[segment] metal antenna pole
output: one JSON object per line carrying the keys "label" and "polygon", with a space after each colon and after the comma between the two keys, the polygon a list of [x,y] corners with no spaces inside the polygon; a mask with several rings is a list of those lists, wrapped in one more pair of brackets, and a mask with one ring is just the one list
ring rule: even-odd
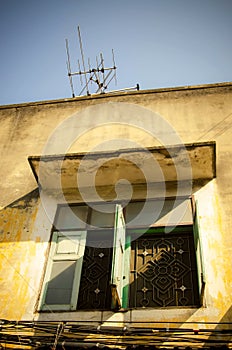
{"label": "metal antenna pole", "polygon": [[[100,62],[97,66],[97,69],[93,69],[93,71],[90,76],[89,80],[93,80],[94,74],[96,78],[96,82],[94,79],[94,83],[95,81],[100,88],[101,85],[100,80],[98,80],[99,73],[97,76],[97,72],[101,71],[100,70]],[[81,95],[86,88],[86,84],[81,91],[79,95]],[[82,71],[80,74],[84,74]],[[75,74],[77,73],[73,73],[71,74]],[[77,74],[79,74],[78,72]]]}
{"label": "metal antenna pole", "polygon": [[114,52],[112,48],[112,52],[113,64],[114,65],[113,68],[115,71],[114,75],[115,79],[115,85],[117,85],[116,71],[116,67],[115,63]]}
{"label": "metal antenna pole", "polygon": [[100,64],[98,62],[98,57],[96,56],[97,71],[96,75],[97,73],[97,83],[99,87],[100,85],[100,77],[99,70]]}
{"label": "metal antenna pole", "polygon": [[[88,64],[89,70],[89,74],[91,74],[91,69],[90,58],[88,58]],[[90,76],[89,80],[91,83],[92,86],[93,81],[92,77]]]}
{"label": "metal antenna pole", "polygon": [[68,39],[64,40],[66,41],[66,45],[67,59],[66,63],[68,72],[69,79],[72,93],[72,97],[75,97],[74,89],[72,79],[71,70],[70,57],[69,52]]}
{"label": "metal antenna pole", "polygon": [[78,31],[79,41],[81,54],[82,58],[82,62],[84,71],[85,79],[87,91],[87,95],[90,95],[88,87],[88,81],[87,79],[85,66],[84,59],[83,49],[82,44],[80,30],[79,25],[78,27]]}
{"label": "metal antenna pole", "polygon": [[103,76],[102,91],[100,92],[104,92],[104,85],[105,77],[104,70],[105,72],[104,66],[104,62],[102,53],[100,53],[100,56],[102,68],[101,71]]}
{"label": "metal antenna pole", "polygon": [[80,78],[81,87],[83,84],[81,74],[82,74],[81,71],[80,62],[78,58],[78,65]]}
{"label": "metal antenna pole", "polygon": [[104,79],[101,85],[96,92],[97,94],[100,90],[102,94],[103,93],[105,92],[103,91],[107,89],[107,86],[104,86],[105,83],[110,75],[112,71],[113,70],[110,70],[106,77]]}

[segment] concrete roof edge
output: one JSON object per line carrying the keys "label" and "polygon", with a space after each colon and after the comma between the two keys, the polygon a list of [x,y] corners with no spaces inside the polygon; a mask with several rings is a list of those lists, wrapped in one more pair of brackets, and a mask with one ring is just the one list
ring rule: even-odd
{"label": "concrete roof edge", "polygon": [[43,105],[51,104],[55,104],[69,102],[73,102],[87,100],[111,98],[120,96],[139,95],[143,94],[162,93],[178,91],[182,91],[202,89],[210,89],[217,88],[232,87],[232,81],[230,82],[213,83],[207,84],[191,85],[172,87],[162,88],[150,89],[146,90],[132,91],[109,92],[100,94],[93,94],[89,96],[80,96],[51,100],[37,101],[31,102],[17,103],[19,104],[0,105],[0,109],[4,109],[24,107]]}
{"label": "concrete roof edge", "polygon": [[110,157],[113,156],[117,156],[121,154],[127,153],[142,152],[158,152],[164,150],[170,151],[177,149],[186,149],[186,150],[197,147],[203,147],[208,146],[216,148],[216,141],[212,140],[213,141],[204,141],[181,144],[167,145],[166,146],[160,145],[151,147],[143,148],[134,148],[114,150],[104,151],[99,151],[90,153],[88,152],[73,153],[61,154],[51,154],[40,156],[42,155],[34,155],[28,156],[28,162],[37,161],[50,161],[54,160],[75,159],[81,159],[87,156],[88,154],[88,158],[96,158],[100,156]]}

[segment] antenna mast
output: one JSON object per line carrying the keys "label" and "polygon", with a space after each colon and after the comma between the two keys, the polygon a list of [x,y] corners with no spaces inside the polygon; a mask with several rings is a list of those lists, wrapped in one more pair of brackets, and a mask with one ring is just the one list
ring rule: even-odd
{"label": "antenna mast", "polygon": [[96,59],[96,67],[91,69],[90,60],[88,58],[88,69],[86,69],[84,54],[81,36],[79,25],[78,28],[78,37],[80,49],[82,64],[82,70],[79,59],[78,62],[78,71],[74,72],[71,71],[71,67],[69,50],[68,39],[66,39],[67,65],[68,75],[70,83],[72,93],[72,97],[75,97],[75,94],[73,84],[72,77],[79,75],[81,87],[83,85],[82,76],[84,76],[84,86],[78,95],[82,95],[85,90],[87,95],[90,95],[90,91],[89,89],[90,85],[95,84],[95,93],[104,93],[107,89],[111,81],[115,78],[115,85],[117,84],[116,73],[117,68],[115,64],[114,52],[112,48],[112,57],[113,65],[110,67],[104,67],[104,60],[103,55],[104,54],[100,53],[99,57],[99,61],[97,56]]}

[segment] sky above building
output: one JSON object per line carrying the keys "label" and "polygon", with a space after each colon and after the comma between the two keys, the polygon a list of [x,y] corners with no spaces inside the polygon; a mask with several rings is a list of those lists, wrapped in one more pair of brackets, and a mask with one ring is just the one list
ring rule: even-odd
{"label": "sky above building", "polygon": [[[81,59],[78,38],[77,25],[80,27],[86,66],[89,58],[92,68],[97,65],[96,58],[102,51],[105,67],[112,67],[112,49],[114,49],[117,70],[117,86],[113,78],[107,91],[133,87],[139,82],[140,89],[149,89],[223,82],[232,81],[232,0],[226,0],[94,0],[0,0],[0,46],[1,50],[0,81],[0,105],[65,98],[71,97],[71,90],[67,74],[65,40],[69,40],[72,71],[78,71],[78,59]],[[79,77],[73,77],[75,93],[78,96],[82,89]]]}

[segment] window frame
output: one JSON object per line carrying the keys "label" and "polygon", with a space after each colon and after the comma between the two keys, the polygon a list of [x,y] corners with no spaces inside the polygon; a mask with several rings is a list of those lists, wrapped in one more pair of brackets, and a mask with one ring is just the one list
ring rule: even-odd
{"label": "window frame", "polygon": [[[38,309],[40,311],[49,311],[53,310],[58,311],[65,311],[74,310],[78,311],[77,306],[80,283],[82,271],[82,265],[85,248],[84,245],[82,257],[80,259],[80,263],[76,265],[72,291],[72,295],[70,304],[58,304],[46,305],[45,303],[48,283],[51,275],[53,258],[56,246],[56,240],[60,232],[67,233],[75,235],[79,232],[85,232],[85,243],[86,241],[87,232],[93,230],[89,225],[93,209],[87,206],[87,221],[85,227],[79,228],[68,228],[59,230],[56,225],[61,207],[86,206],[86,203],[70,203],[68,204],[58,204],[52,229],[50,245],[42,286]],[[121,278],[123,278],[120,288],[120,292],[116,291],[118,287],[112,278],[113,268],[113,258],[112,258],[111,283],[110,289],[111,287],[112,298],[111,309],[128,308],[129,300],[129,291],[131,243],[131,236],[127,233],[131,230],[138,232],[144,228],[143,226],[128,226],[126,222],[126,230],[124,246],[123,269],[121,272]],[[181,200],[190,200],[193,222],[188,224],[193,226],[193,231],[195,247],[195,254],[197,267],[200,301],[200,306],[202,306],[205,286],[204,260],[203,256],[201,240],[199,229],[199,225],[195,200],[193,196],[189,197],[184,196],[177,198]],[[154,224],[150,225],[149,231],[156,230],[162,226]],[[147,200],[154,202],[160,200],[164,200],[163,198],[152,198]],[[124,202],[115,201],[114,204],[116,208],[120,208],[120,204]],[[174,201],[177,197],[166,197],[165,200]],[[143,198],[131,201],[132,203],[139,202],[143,202]],[[125,216],[127,208],[125,208],[120,212]],[[108,226],[99,228],[101,230],[112,228]],[[178,225],[179,228],[184,225],[188,225],[187,223],[181,224]],[[94,205],[102,204],[102,202],[95,202]],[[116,216],[115,212],[114,230],[115,230]],[[168,224],[167,227],[171,228],[174,225]],[[175,306],[178,308],[181,306]]]}

